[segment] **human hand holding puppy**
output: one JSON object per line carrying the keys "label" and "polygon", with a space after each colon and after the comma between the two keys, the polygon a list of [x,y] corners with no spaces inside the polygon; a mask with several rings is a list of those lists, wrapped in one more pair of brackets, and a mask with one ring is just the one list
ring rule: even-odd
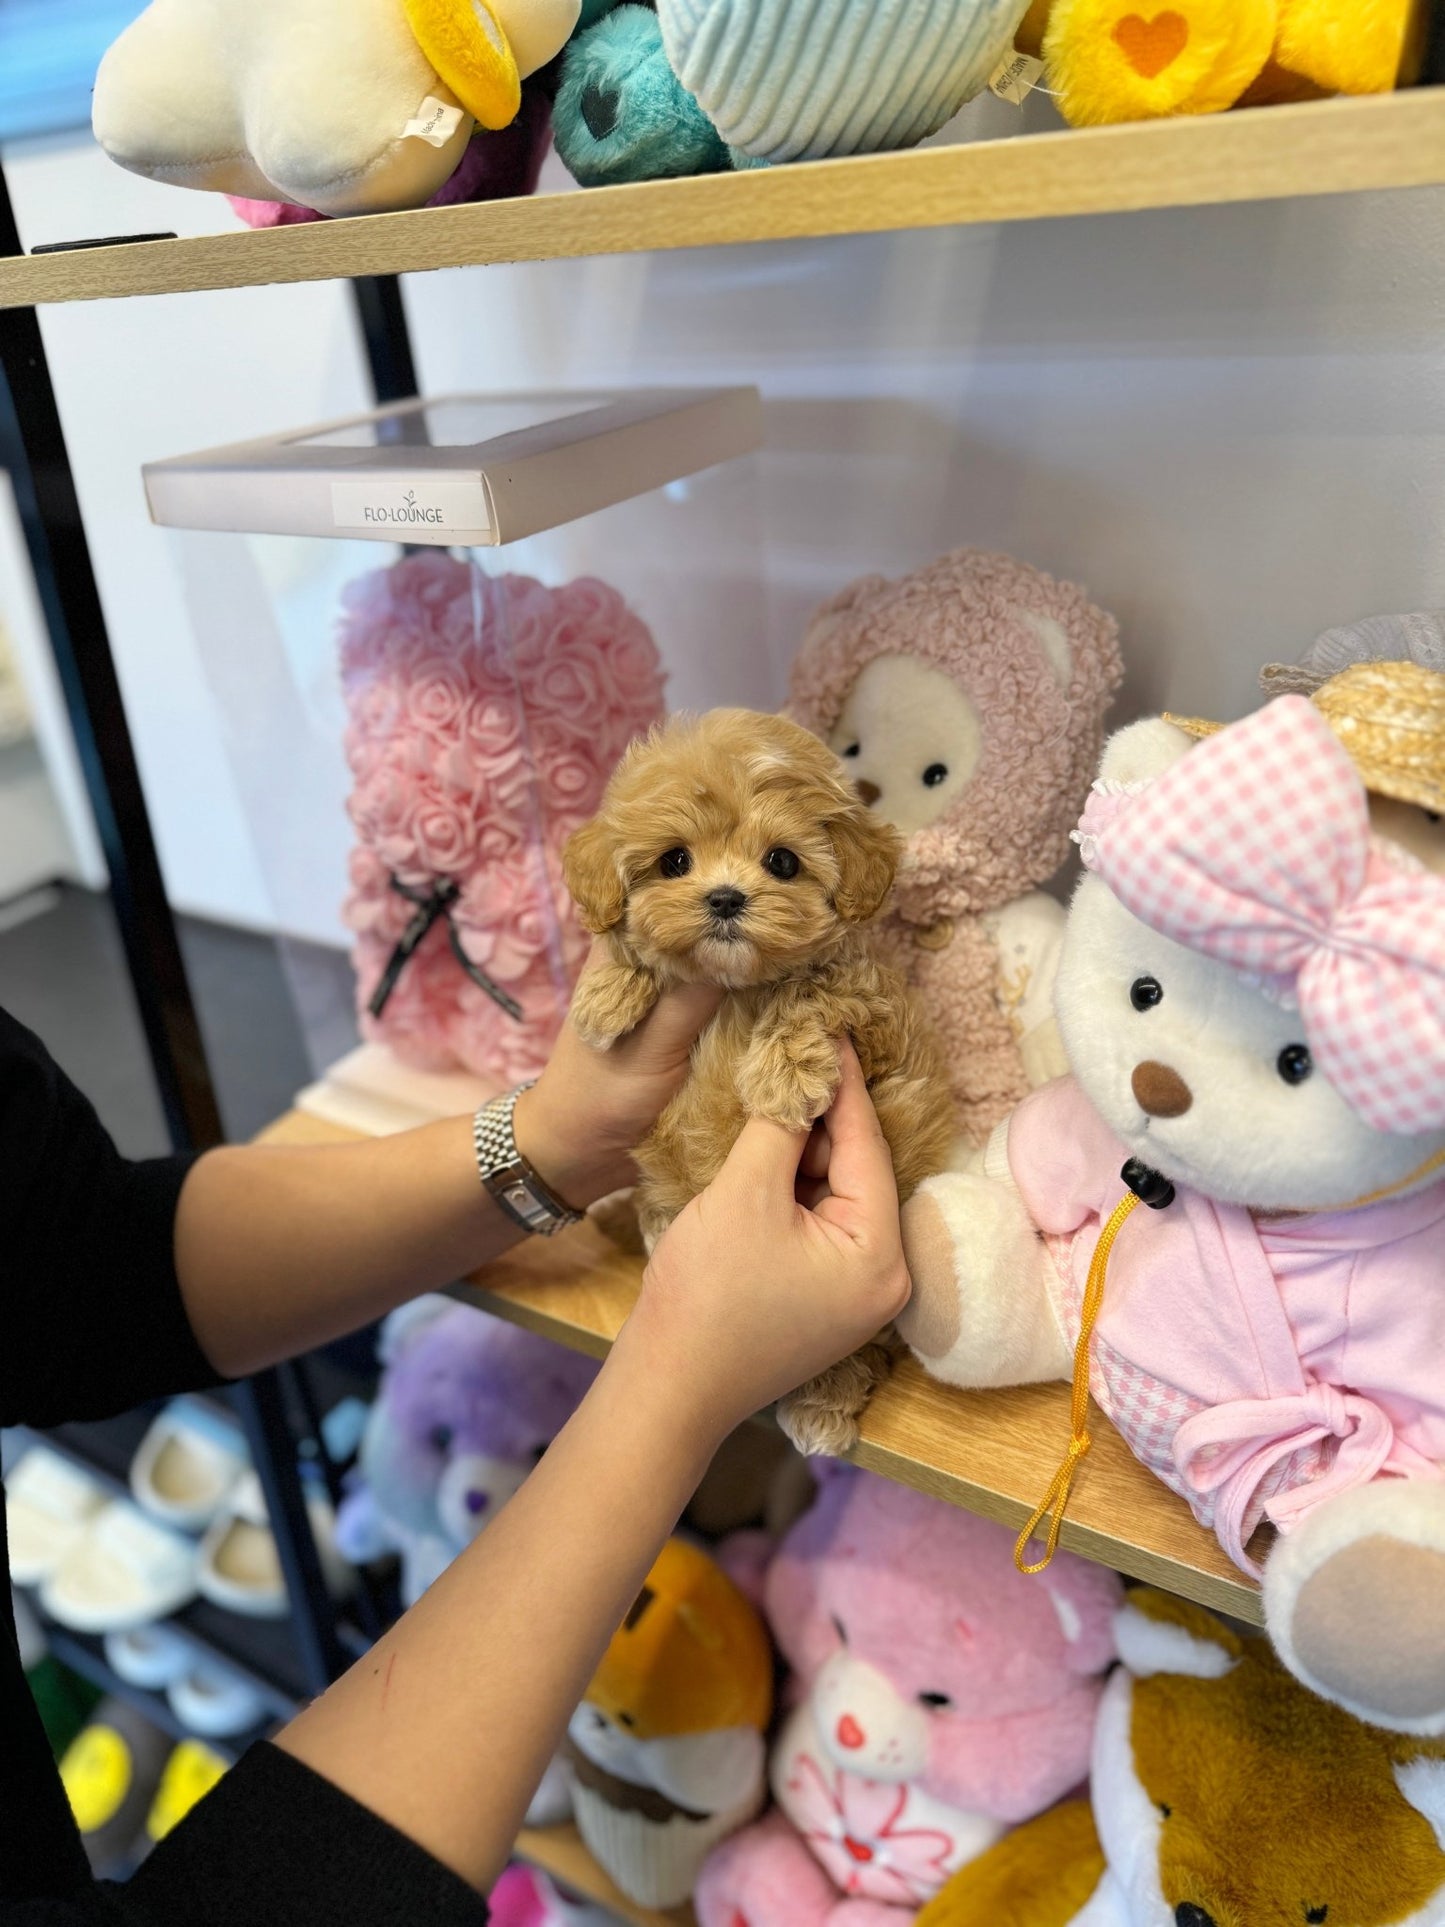
{"label": "human hand holding puppy", "polygon": [[865,1344],[906,1306],[910,1289],[899,1229],[898,1196],[891,1158],[853,1046],[846,1039],[838,1048],[840,1090],[818,1133],[791,1131],[760,1117],[747,1122],[714,1182],[688,1205],[665,1232],[650,1258],[638,1304],[617,1343],[626,1352],[641,1353],[686,1397],[706,1435],[721,1437],[735,1425]]}

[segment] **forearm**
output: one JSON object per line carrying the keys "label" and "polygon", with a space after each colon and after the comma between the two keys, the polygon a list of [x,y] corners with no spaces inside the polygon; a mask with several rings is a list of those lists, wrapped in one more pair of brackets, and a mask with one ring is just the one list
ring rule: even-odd
{"label": "forearm", "polygon": [[[518,1242],[522,1234],[479,1182],[468,1118],[454,1118],[396,1136],[331,1145],[239,1147],[212,1152],[194,1167],[182,1191],[175,1226],[176,1263],[186,1310],[199,1344],[218,1372],[242,1376],[366,1324],[417,1293],[452,1283]],[[582,1209],[616,1181],[616,1171],[568,1145],[527,1093],[519,1102],[515,1123],[518,1146],[562,1198]]]}
{"label": "forearm", "polygon": [[281,1734],[280,1744],[421,1844],[479,1889],[487,1890],[504,1865],[529,1801],[615,1628],[620,1624],[719,1441],[673,1374],[656,1368],[643,1333],[629,1327],[582,1406],[524,1486],[491,1526],[361,1663]]}

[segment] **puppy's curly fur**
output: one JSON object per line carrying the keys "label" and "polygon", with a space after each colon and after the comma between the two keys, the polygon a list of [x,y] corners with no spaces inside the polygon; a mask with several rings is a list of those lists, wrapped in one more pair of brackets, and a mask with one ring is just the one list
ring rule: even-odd
{"label": "puppy's curly fur", "polygon": [[[866,928],[891,889],[902,840],[865,808],[833,752],[786,717],[722,709],[661,727],[629,750],[612,778],[597,818],[571,838],[563,863],[583,924],[609,941],[610,959],[584,981],[573,1014],[581,1036],[603,1049],[635,1028],[665,988],[687,981],[713,981],[730,993],[694,1048],[690,1077],[639,1151],[638,1215],[649,1246],[693,1197],[715,1178],[749,1115],[801,1130],[828,1109],[837,1089],[836,1037],[852,1036],[893,1158],[901,1201],[947,1162],[956,1126],[938,1044],[903,977],[875,957]],[[804,1452],[841,1452],[857,1440],[857,1417],[889,1365],[887,1340],[870,1346],[791,1397],[780,1413],[786,1432]]]}

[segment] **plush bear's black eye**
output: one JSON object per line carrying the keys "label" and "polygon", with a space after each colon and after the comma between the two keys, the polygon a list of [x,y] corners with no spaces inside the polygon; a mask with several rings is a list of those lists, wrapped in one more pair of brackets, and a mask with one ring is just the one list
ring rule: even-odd
{"label": "plush bear's black eye", "polygon": [[941,1692],[925,1691],[918,1695],[919,1703],[932,1710],[942,1710],[951,1708],[954,1703],[950,1696]]}
{"label": "plush bear's black eye", "polygon": [[1313,1061],[1309,1048],[1302,1044],[1289,1044],[1281,1051],[1277,1059],[1277,1071],[1282,1080],[1292,1086],[1301,1085],[1312,1075]]}
{"label": "plush bear's black eye", "polygon": [[843,1623],[837,1615],[833,1615],[831,1622],[841,1644],[847,1646],[847,1637]]}
{"label": "plush bear's black eye", "polygon": [[454,1436],[453,1428],[444,1424],[440,1424],[432,1428],[428,1436],[430,1446],[439,1453],[445,1453],[450,1449]]}
{"label": "plush bear's black eye", "polygon": [[856,758],[860,753],[862,745],[858,742],[854,742],[846,748],[842,753],[845,757],[852,758]]}
{"label": "plush bear's black eye", "polygon": [[769,851],[764,858],[764,866],[772,876],[780,880],[792,880],[798,875],[801,867],[800,861],[795,853],[785,847],[778,847]]}
{"label": "plush bear's black eye", "polygon": [[679,846],[664,853],[659,861],[658,868],[661,875],[668,878],[679,878],[687,875],[692,867],[692,861],[689,851],[684,847]]}
{"label": "plush bear's black eye", "polygon": [[1305,1920],[1314,1927],[1318,1927],[1327,1920],[1329,1912],[1328,1904],[1319,1906],[1307,1908],[1305,1914]]}
{"label": "plush bear's black eye", "polygon": [[922,777],[923,784],[927,787],[936,787],[945,782],[949,774],[948,767],[942,763],[933,763],[925,770]]}
{"label": "plush bear's black eye", "polygon": [[1136,1010],[1141,1012],[1154,1008],[1163,1000],[1163,988],[1153,976],[1144,976],[1134,981],[1130,989],[1131,1002]]}

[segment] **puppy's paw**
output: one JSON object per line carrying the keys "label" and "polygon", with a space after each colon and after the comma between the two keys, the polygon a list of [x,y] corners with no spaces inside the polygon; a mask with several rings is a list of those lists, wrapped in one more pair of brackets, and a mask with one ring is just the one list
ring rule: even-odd
{"label": "puppy's paw", "polygon": [[804,1130],[829,1109],[836,1095],[839,1079],[837,1047],[831,1037],[801,1027],[792,1031],[778,1030],[755,1038],[738,1072],[738,1095],[748,1115],[763,1117],[793,1130]]}
{"label": "puppy's paw", "polygon": [[804,1456],[843,1457],[859,1440],[859,1419],[878,1387],[891,1375],[897,1347],[885,1339],[868,1344],[798,1389],[778,1404],[778,1419],[782,1431]]}
{"label": "puppy's paw", "polygon": [[655,980],[647,973],[628,964],[608,962],[588,972],[579,985],[571,1009],[572,1024],[584,1043],[601,1051],[609,1048],[636,1028],[657,1001],[658,991]]}

